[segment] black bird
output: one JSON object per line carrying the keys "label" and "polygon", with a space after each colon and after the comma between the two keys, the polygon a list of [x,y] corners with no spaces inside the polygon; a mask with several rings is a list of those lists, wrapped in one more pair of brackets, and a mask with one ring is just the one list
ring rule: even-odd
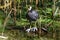
{"label": "black bird", "polygon": [[34,21],[36,21],[37,20],[39,16],[37,11],[33,10],[31,6],[30,7],[28,10],[28,14],[27,12],[26,17],[29,21],[29,22]]}

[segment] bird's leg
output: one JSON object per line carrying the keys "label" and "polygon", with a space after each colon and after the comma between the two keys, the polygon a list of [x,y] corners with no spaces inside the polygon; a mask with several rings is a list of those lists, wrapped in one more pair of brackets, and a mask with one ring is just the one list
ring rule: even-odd
{"label": "bird's leg", "polygon": [[31,30],[31,26],[30,24],[30,28]]}
{"label": "bird's leg", "polygon": [[[36,28],[36,25],[37,21],[36,20],[34,25]],[[34,34],[36,35],[37,30],[36,29]]]}
{"label": "bird's leg", "polygon": [[35,23],[35,28],[36,26],[36,21]]}
{"label": "bird's leg", "polygon": [[31,28],[31,21],[30,23],[30,30]]}
{"label": "bird's leg", "polygon": [[37,20],[35,23],[35,28],[36,26]]}

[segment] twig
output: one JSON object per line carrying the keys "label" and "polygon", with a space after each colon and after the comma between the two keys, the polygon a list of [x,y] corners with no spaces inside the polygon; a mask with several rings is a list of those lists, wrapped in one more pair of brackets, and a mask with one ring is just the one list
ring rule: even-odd
{"label": "twig", "polygon": [[58,6],[53,16],[56,16],[59,9],[59,8]]}
{"label": "twig", "polygon": [[51,25],[53,22],[52,20],[50,23],[46,25],[47,27]]}
{"label": "twig", "polygon": [[4,22],[3,27],[2,35],[3,35],[6,24],[9,17],[12,11],[12,9],[6,18]]}

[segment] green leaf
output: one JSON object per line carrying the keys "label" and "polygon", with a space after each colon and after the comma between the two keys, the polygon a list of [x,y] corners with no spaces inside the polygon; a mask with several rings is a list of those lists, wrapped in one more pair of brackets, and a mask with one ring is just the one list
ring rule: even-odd
{"label": "green leaf", "polygon": [[50,8],[46,8],[46,11],[47,13],[51,13],[52,9]]}

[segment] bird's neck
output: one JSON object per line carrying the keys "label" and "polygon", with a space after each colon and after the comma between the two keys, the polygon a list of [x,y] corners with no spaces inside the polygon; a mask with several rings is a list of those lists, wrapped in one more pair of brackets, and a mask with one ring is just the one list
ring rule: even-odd
{"label": "bird's neck", "polygon": [[32,10],[28,11],[30,12],[34,11]]}

